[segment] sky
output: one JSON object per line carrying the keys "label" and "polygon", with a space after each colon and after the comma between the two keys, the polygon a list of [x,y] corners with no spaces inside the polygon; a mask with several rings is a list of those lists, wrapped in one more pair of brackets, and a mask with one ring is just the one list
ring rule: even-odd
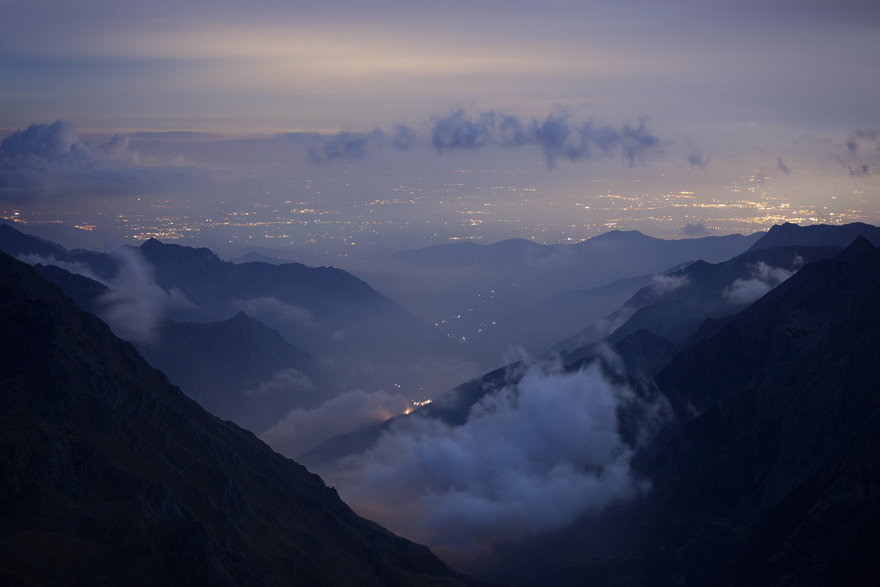
{"label": "sky", "polygon": [[[256,249],[309,262],[353,263],[398,250],[464,238],[490,242],[513,237],[564,243],[621,227],[667,238],[762,230],[777,222],[878,221],[880,7],[873,1],[729,1],[527,2],[516,0],[424,2],[150,2],[0,0],[0,137],[0,216],[31,222],[35,229],[81,226],[62,234],[74,245],[103,249],[150,236],[209,245],[228,257]],[[286,222],[287,230],[273,231],[269,222]],[[255,223],[232,223],[246,212]],[[309,231],[305,219],[326,227]]]}

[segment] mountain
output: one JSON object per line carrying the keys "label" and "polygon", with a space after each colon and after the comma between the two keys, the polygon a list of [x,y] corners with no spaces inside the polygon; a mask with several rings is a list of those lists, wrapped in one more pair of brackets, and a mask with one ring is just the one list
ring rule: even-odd
{"label": "mountain", "polygon": [[488,245],[464,242],[402,252],[364,265],[359,274],[374,287],[396,299],[413,312],[433,322],[473,310],[482,322],[491,322],[550,296],[567,291],[595,288],[623,279],[664,271],[683,262],[699,259],[715,262],[726,260],[742,252],[758,240],[761,234],[670,240],[657,239],[635,231],[612,231],[572,245],[544,245],[521,239],[507,240]]}
{"label": "mountain", "polygon": [[[228,419],[253,432],[260,433],[277,423],[289,410],[313,406],[334,393],[333,383],[316,358],[290,344],[275,330],[242,312],[227,320],[204,323],[181,323],[158,316],[152,317],[157,336],[133,341],[135,346],[151,365],[161,370],[191,398],[215,415]],[[137,301],[82,275],[78,275],[56,266],[36,264],[35,268],[39,274],[61,289],[83,310],[96,314],[111,326],[117,334],[124,334]]]}
{"label": "mountain", "polygon": [[748,249],[750,251],[781,246],[826,246],[830,245],[845,248],[859,236],[863,236],[875,246],[880,245],[880,227],[857,222],[843,225],[825,225],[821,224],[805,226],[789,223],[774,226]]}
{"label": "mountain", "polygon": [[0,252],[0,394],[4,407],[0,417],[0,574],[3,584],[34,584],[389,585],[459,585],[470,581],[447,567],[426,548],[407,541],[354,514],[320,478],[272,451],[253,435],[204,411],[139,356],[131,345],[118,339],[102,321],[83,311],[29,267]]}
{"label": "mountain", "polygon": [[[466,354],[436,329],[350,273],[333,267],[309,267],[294,262],[277,265],[259,262],[236,264],[224,261],[208,249],[165,244],[151,238],[139,247],[122,246],[112,254],[67,251],[62,248],[46,249],[46,243],[7,227],[0,234],[0,246],[33,263],[53,264],[96,279],[128,297],[125,319],[112,324],[126,340],[154,342],[156,315],[180,322],[221,322],[243,311],[278,331],[291,344],[314,355],[330,367],[333,376],[332,389],[406,389],[417,395],[450,387],[460,381],[461,366],[467,362]],[[429,368],[438,365],[447,365],[446,372]]]}
{"label": "mountain", "polygon": [[555,345],[553,351],[562,353],[564,362],[573,361],[579,347],[603,339],[612,344],[639,330],[647,329],[674,343],[682,343],[708,318],[716,318],[736,313],[789,277],[806,263],[832,257],[842,250],[835,246],[789,246],[754,250],[716,264],[698,261],[676,271],[654,277],[651,283],[637,292],[619,308],[600,321]]}
{"label": "mountain", "polygon": [[880,341],[875,334],[880,330],[880,250],[861,237],[836,257],[811,263],[738,315],[723,319],[713,335],[682,352],[656,377],[657,387],[667,398],[678,417],[664,432],[635,456],[633,466],[652,486],[643,499],[617,506],[565,529],[498,552],[492,569],[481,569],[497,580],[515,578],[522,585],[871,585],[880,575],[880,413]]}
{"label": "mountain", "polygon": [[159,326],[161,344],[138,343],[136,347],[149,363],[166,373],[171,381],[211,413],[259,434],[278,422],[289,410],[315,405],[327,397],[332,389],[316,358],[290,344],[275,330],[242,312],[227,320],[207,323],[185,323],[163,320]]}
{"label": "mountain", "polygon": [[283,259],[266,255],[258,251],[252,251],[240,257],[227,259],[228,261],[237,264],[251,262],[263,262],[271,264],[283,264],[291,262],[290,260]]}
{"label": "mountain", "polygon": [[53,256],[60,259],[66,259],[70,258],[66,249],[56,243],[33,236],[27,235],[7,224],[0,224],[0,249],[10,255],[15,256],[32,254],[42,257],[48,257]]}

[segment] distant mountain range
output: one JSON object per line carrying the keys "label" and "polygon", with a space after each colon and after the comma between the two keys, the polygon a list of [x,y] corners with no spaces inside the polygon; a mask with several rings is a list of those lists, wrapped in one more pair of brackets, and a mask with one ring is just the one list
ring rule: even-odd
{"label": "distant mountain range", "polygon": [[746,250],[761,237],[763,233],[675,240],[656,239],[635,231],[611,231],[572,245],[543,245],[523,239],[511,239],[487,245],[467,241],[402,252],[363,265],[356,273],[378,290],[392,297],[413,313],[432,323],[486,369],[500,366],[511,349],[524,348],[532,352],[541,352],[562,338],[573,335],[579,327],[599,320],[621,304],[645,282],[632,289],[639,280],[657,273],[665,273],[687,263],[701,259],[710,262],[724,261]]}
{"label": "distant mountain range", "polygon": [[[165,244],[151,238],[139,247],[122,247],[112,254],[67,250],[59,245],[24,235],[9,225],[0,225],[0,249],[31,263],[51,264],[100,282],[117,291],[112,298],[82,306],[107,318],[120,335],[141,345],[156,345],[156,337],[172,331],[158,328],[158,316],[180,322],[224,322],[241,311],[280,332],[287,342],[315,356],[329,375],[320,381],[325,399],[340,390],[389,388],[408,389],[415,395],[433,392],[455,384],[461,370],[453,368],[447,373],[427,373],[423,362],[455,365],[463,361],[462,350],[435,329],[348,272],[330,267],[311,268],[294,262],[276,265],[260,262],[234,264],[222,260],[208,249]],[[68,291],[81,302],[98,291],[94,285],[86,286],[82,279],[65,278],[69,287],[85,288],[79,293]],[[114,323],[109,314],[122,308],[124,315]],[[157,360],[159,353],[145,351]]]}
{"label": "distant mountain range", "polygon": [[821,224],[802,226],[791,223],[785,223],[781,225],[775,225],[749,248],[750,251],[781,246],[836,246],[844,249],[859,236],[863,237],[875,246],[880,246],[880,227],[862,223],[856,222],[843,225],[827,225]]}

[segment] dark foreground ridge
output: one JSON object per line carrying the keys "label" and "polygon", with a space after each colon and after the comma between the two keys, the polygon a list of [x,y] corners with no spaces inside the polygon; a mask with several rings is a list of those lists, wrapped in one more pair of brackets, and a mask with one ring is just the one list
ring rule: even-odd
{"label": "dark foreground ridge", "polygon": [[655,378],[658,388],[669,399],[677,417],[674,423],[635,457],[632,467],[653,484],[645,498],[581,521],[573,527],[511,548],[499,556],[493,568],[480,572],[499,581],[515,577],[519,585],[663,586],[668,585],[876,585],[880,572],[880,276],[880,250],[861,237],[834,258],[811,263],[741,313],[703,325],[715,332],[681,353]]}
{"label": "dark foreground ridge", "polygon": [[0,486],[0,585],[459,585],[476,583],[453,571],[426,548],[407,541],[354,514],[319,477],[274,452],[252,434],[207,413],[138,355],[133,346],[117,338],[103,322],[83,311],[29,267],[0,252]]}

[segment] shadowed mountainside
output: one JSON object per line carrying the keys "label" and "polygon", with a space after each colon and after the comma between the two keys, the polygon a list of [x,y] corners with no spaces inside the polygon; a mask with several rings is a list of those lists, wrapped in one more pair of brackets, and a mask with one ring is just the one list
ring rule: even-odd
{"label": "shadowed mountainside", "polygon": [[769,248],[783,246],[836,246],[844,249],[859,236],[864,236],[873,246],[880,246],[880,227],[862,223],[856,222],[843,225],[826,225],[822,224],[803,226],[791,223],[785,223],[781,225],[775,225],[749,248],[748,252],[763,248]]}
{"label": "shadowed mountainside", "polygon": [[[682,343],[708,318],[718,318],[736,313],[783,281],[807,263],[837,255],[841,249],[835,246],[789,246],[757,250],[741,254],[727,261],[713,264],[700,260],[677,271],[655,277],[651,284],[641,289],[619,308],[602,320],[554,346],[552,350],[564,353],[569,352],[576,357],[577,347],[603,339],[613,343],[638,330],[647,329],[675,343]],[[564,361],[575,360],[563,354]]]}
{"label": "shadowed mountainside", "polygon": [[835,258],[811,263],[738,315],[723,319],[715,334],[678,355],[656,378],[660,391],[670,399],[678,420],[632,461],[635,468],[654,485],[644,500],[585,520],[564,531],[543,536],[499,552],[494,565],[480,569],[497,580],[515,579],[521,584],[610,585],[870,585],[880,576],[880,387],[880,341],[875,334],[880,330],[880,251],[862,237]]}
{"label": "shadowed mountainside", "polygon": [[[315,405],[331,395],[332,385],[316,358],[288,343],[278,332],[242,312],[228,320],[204,323],[182,323],[155,316],[156,340],[140,340],[133,343],[144,358],[153,366],[161,370],[191,398],[215,415],[230,420],[258,434],[272,426],[291,409]],[[34,268],[44,277],[57,286],[82,309],[95,314],[112,324],[130,318],[124,312],[135,300],[84,276],[71,273],[57,266],[36,264]]]}
{"label": "shadowed mountainside", "polygon": [[[0,224],[0,249],[33,263],[53,264],[92,277],[140,302],[142,313],[151,313],[181,322],[222,322],[242,311],[280,332],[286,340],[330,365],[333,376],[332,394],[340,389],[389,389],[394,386],[413,391],[422,388],[430,394],[457,383],[468,362],[461,349],[432,327],[348,272],[332,267],[309,267],[296,263],[272,264],[260,262],[234,263],[224,261],[208,249],[165,244],[151,238],[138,247],[125,246],[110,254],[86,251],[74,252],[21,233],[12,227]],[[150,339],[139,332],[129,333],[116,330],[126,340]]]}
{"label": "shadowed mountainside", "polygon": [[0,252],[0,390],[4,407],[0,417],[0,574],[3,583],[37,584],[392,585],[455,585],[468,580],[454,572],[422,546],[415,545],[354,514],[320,478],[274,452],[253,435],[204,411],[139,356],[131,345],[118,339],[102,321],[83,311],[29,267]]}

